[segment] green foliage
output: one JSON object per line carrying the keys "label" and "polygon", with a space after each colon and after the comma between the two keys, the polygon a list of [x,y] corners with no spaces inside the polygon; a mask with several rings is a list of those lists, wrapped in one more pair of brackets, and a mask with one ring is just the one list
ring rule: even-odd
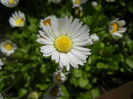
{"label": "green foliage", "polygon": [[[82,5],[83,11],[83,16],[78,15],[80,14],[75,14],[76,8],[72,8],[72,2],[67,0],[63,0],[61,4],[48,3],[48,1],[44,0],[22,0],[19,5],[15,8],[9,9],[2,7],[6,11],[9,13],[19,9],[22,9],[26,16],[26,23],[24,27],[20,28],[12,28],[8,26],[8,18],[10,14],[5,15],[4,10],[2,11],[3,15],[0,19],[1,24],[0,25],[0,30],[1,28],[0,35],[1,41],[8,39],[12,41],[17,45],[17,49],[14,54],[8,57],[3,54],[1,54],[0,58],[3,60],[4,64],[0,73],[0,91],[6,99],[26,99],[31,92],[35,91],[39,94],[39,99],[43,99],[44,94],[47,94],[47,91],[50,86],[53,85],[52,75],[58,68],[58,64],[52,61],[50,57],[43,57],[40,51],[40,47],[41,45],[36,42],[38,32],[40,23],[40,19],[42,19],[50,15],[54,15],[58,17],[64,17],[65,15],[72,16],[75,18],[79,18],[90,29],[90,34],[96,33],[99,37],[99,41],[96,42],[92,45],[87,47],[91,49],[92,55],[89,56],[84,66],[81,66],[77,69],[72,68],[68,76],[67,74],[67,79],[63,85],[61,85],[62,91],[64,94],[64,96],[60,95],[59,99],[91,99],[96,97],[100,95],[100,91],[99,87],[101,87],[102,83],[106,83],[107,87],[108,87],[108,83],[105,78],[109,77],[113,78],[111,80],[117,79],[118,76],[120,76],[121,81],[125,82],[125,79],[121,77],[121,74],[131,75],[133,68],[133,42],[132,38],[133,28],[133,23],[132,17],[127,17],[133,15],[133,1],[117,0],[113,3],[109,3],[104,0],[97,0],[98,4],[95,8],[91,4],[92,0],[88,0],[85,4]],[[127,21],[128,32],[123,33],[123,38],[119,39],[114,39],[110,34],[108,30],[108,25],[110,21],[118,17]],[[65,69],[63,71],[67,72]],[[111,89],[110,85],[109,89]],[[116,74],[119,73],[119,75]]]}

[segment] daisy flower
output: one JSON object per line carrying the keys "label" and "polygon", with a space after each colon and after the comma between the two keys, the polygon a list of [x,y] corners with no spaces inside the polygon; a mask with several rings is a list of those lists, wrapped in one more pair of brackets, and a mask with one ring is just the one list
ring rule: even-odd
{"label": "daisy flower", "polygon": [[65,74],[60,70],[56,72],[53,74],[53,81],[57,84],[62,84],[65,80]]}
{"label": "daisy flower", "polygon": [[114,37],[119,36],[117,37],[122,37],[123,35],[121,34],[127,30],[127,28],[123,27],[126,23],[124,20],[119,20],[119,18],[115,18],[117,19],[111,21],[109,25],[109,30],[110,34]]}
{"label": "daisy flower", "polygon": [[10,54],[14,53],[14,51],[15,51],[17,47],[15,46],[17,45],[12,42],[8,40],[5,41],[0,44],[0,48],[1,52],[5,53],[7,56],[12,55]]}
{"label": "daisy flower", "polygon": [[1,0],[0,2],[7,7],[10,7],[11,8],[16,6],[19,2],[19,0]]}
{"label": "daisy flower", "polygon": [[20,11],[16,11],[16,12],[12,14],[12,15],[9,19],[10,26],[13,27],[23,27],[25,23],[26,17],[25,19],[25,14],[24,13]]}
{"label": "daisy flower", "polygon": [[[75,18],[77,19],[71,20],[73,19],[72,17],[68,18],[67,15],[65,18],[61,18],[51,21],[51,26],[49,25],[47,25],[45,31],[39,31],[40,35],[44,37],[42,38],[37,39],[37,43],[38,42],[45,45],[41,47],[41,51],[45,57],[47,56],[51,56],[52,60],[55,60],[55,62],[59,63],[59,68],[62,69],[64,68],[62,67],[66,67],[67,71],[68,70],[70,69],[70,65],[74,67],[74,68],[78,68],[78,65],[82,65],[83,66],[87,59],[88,55],[91,55],[91,49],[87,48],[84,47],[93,43],[91,38],[89,35],[89,30],[87,27],[87,25],[83,25],[83,22],[79,22],[79,19]],[[46,34],[48,35],[45,35]]]}
{"label": "daisy flower", "polygon": [[48,2],[52,2],[56,4],[62,3],[60,2],[63,0],[48,0]]}
{"label": "daisy flower", "polygon": [[81,5],[86,2],[88,1],[86,0],[72,0],[73,4],[73,8],[78,7],[81,9],[82,9]]}
{"label": "daisy flower", "polygon": [[44,97],[44,99],[58,99],[58,98],[60,94],[63,95],[64,95],[61,90],[61,87],[58,85],[55,85],[51,86],[48,90],[48,95],[47,93]]}
{"label": "daisy flower", "polygon": [[1,59],[0,60],[0,71],[2,68],[1,67],[4,65]]}
{"label": "daisy flower", "polygon": [[94,34],[90,35],[90,36],[93,42],[100,40],[99,39],[99,37],[95,34]]}

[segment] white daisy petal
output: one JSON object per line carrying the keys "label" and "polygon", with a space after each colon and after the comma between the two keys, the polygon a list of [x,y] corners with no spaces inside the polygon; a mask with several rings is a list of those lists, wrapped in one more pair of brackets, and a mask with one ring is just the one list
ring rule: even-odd
{"label": "white daisy petal", "polygon": [[41,38],[37,39],[37,42],[41,44],[53,44],[53,42],[45,39],[44,38]]}
{"label": "white daisy petal", "polygon": [[88,56],[87,55],[83,53],[78,50],[76,50],[72,49],[71,52],[76,55],[82,60],[86,60],[86,59]]}
{"label": "white daisy petal", "polygon": [[45,45],[47,46],[43,46],[39,49],[41,49],[41,52],[46,53],[50,53],[56,50],[55,49],[53,46],[54,45]]}
{"label": "white daisy petal", "polygon": [[76,64],[83,65],[83,61],[82,61],[72,53],[70,53],[72,52],[68,53],[69,58],[73,64]]}
{"label": "white daisy petal", "polygon": [[59,54],[60,56],[59,52],[55,50],[53,53],[51,59],[52,57],[53,61],[54,59],[57,64],[59,61]]}
{"label": "white daisy petal", "polygon": [[121,38],[122,36],[123,38],[123,35],[119,33],[117,33],[112,36],[117,36]]}
{"label": "white daisy petal", "polygon": [[119,28],[118,32],[121,33],[128,31],[127,30],[127,28]]}
{"label": "white daisy petal", "polygon": [[121,21],[117,21],[118,25],[121,27],[122,27],[127,23],[123,20],[119,20]]}
{"label": "white daisy petal", "polygon": [[60,53],[60,60],[63,66],[64,65],[65,66],[68,71],[70,68],[69,63],[69,59],[67,55],[68,54],[62,53]]}

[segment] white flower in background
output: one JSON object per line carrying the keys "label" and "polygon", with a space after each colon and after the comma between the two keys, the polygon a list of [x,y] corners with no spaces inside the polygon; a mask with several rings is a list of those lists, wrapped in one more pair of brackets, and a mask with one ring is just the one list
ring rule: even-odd
{"label": "white flower in background", "polygon": [[3,97],[1,93],[0,94],[0,99],[3,99]]}
{"label": "white flower in background", "polygon": [[41,19],[40,24],[40,29],[41,27],[44,31],[47,25],[51,26],[51,21],[55,20],[57,18],[54,16],[49,16],[43,19]]}
{"label": "white flower in background", "polygon": [[62,3],[60,2],[63,0],[48,0],[48,2],[52,2],[56,4]]}
{"label": "white flower in background", "polygon": [[[45,31],[39,31],[40,35],[44,37],[42,38],[37,39],[38,42],[42,44],[44,44],[45,45],[41,47],[41,51],[45,57],[47,56],[51,56],[52,60],[54,60],[58,63],[59,62],[60,69],[63,69],[64,65],[68,71],[70,69],[70,65],[74,67],[74,68],[78,68],[78,65],[82,65],[83,66],[87,59],[88,55],[91,55],[91,49],[87,48],[84,47],[93,43],[92,40],[89,35],[89,30],[87,27],[87,25],[83,25],[83,22],[79,22],[79,19],[77,19],[71,20],[73,19],[72,17],[68,18],[67,15],[65,18],[61,18],[51,21],[51,27],[50,25],[46,26],[46,27]],[[43,35],[43,34],[47,34],[48,35]]]}
{"label": "white flower in background", "polygon": [[51,86],[48,90],[48,95],[47,93],[44,97],[44,99],[59,99],[57,98],[61,95],[65,96],[64,95],[61,90],[61,87],[58,85],[55,85]]}
{"label": "white flower in background", "polygon": [[[40,26],[41,30],[39,30],[40,34],[37,34],[37,38],[39,39],[40,38],[44,38],[44,35],[48,36],[47,33],[42,32],[46,30],[46,26],[49,25],[51,28],[51,21],[56,20],[56,17],[54,16],[49,16],[43,19],[41,19],[40,24]],[[38,43],[40,43],[39,41]]]}
{"label": "white flower in background", "polygon": [[[1,67],[4,65],[1,59],[0,60],[0,71],[2,68]],[[1,95],[0,94],[0,96],[1,96]],[[1,99],[1,98],[0,97],[0,99]]]}
{"label": "white flower in background", "polygon": [[81,5],[85,3],[87,0],[72,0],[73,4],[73,8],[78,7],[81,9],[82,9]]}
{"label": "white flower in background", "polygon": [[15,46],[17,45],[12,42],[8,40],[5,41],[0,44],[0,48],[1,52],[5,53],[7,56],[8,56],[15,52],[15,51],[17,47]]}
{"label": "white flower in background", "polygon": [[17,5],[19,2],[19,0],[0,0],[1,3],[7,7],[11,7],[10,8],[17,6]]}
{"label": "white flower in background", "polygon": [[99,39],[99,37],[95,34],[94,34],[90,35],[90,36],[93,42],[100,40]]}
{"label": "white flower in background", "polygon": [[117,0],[106,0],[106,2],[115,2]]}
{"label": "white flower in background", "polygon": [[64,82],[66,78],[65,79],[65,74],[60,70],[56,72],[53,74],[53,81],[57,84],[62,84]]}
{"label": "white flower in background", "polygon": [[96,7],[98,5],[97,1],[92,1],[91,3],[93,7]]}
{"label": "white flower in background", "polygon": [[23,27],[25,23],[26,17],[25,19],[25,14],[24,13],[20,11],[16,11],[16,12],[12,14],[13,15],[9,18],[9,22],[11,26],[12,27]]}
{"label": "white flower in background", "polygon": [[110,34],[114,37],[119,36],[117,37],[122,37],[123,35],[121,34],[127,30],[127,28],[123,27],[126,23],[124,20],[119,20],[119,18],[116,18],[116,19],[110,22],[109,26],[109,30]]}
{"label": "white flower in background", "polygon": [[[56,20],[56,17],[54,16],[49,16],[43,19],[41,19],[40,24],[40,26],[41,30],[39,30],[40,34],[37,34],[37,39],[42,38],[44,38],[44,35],[48,36],[47,33],[42,32],[46,30],[46,26],[49,25],[51,28],[51,21]],[[38,43],[40,43],[39,41]]]}

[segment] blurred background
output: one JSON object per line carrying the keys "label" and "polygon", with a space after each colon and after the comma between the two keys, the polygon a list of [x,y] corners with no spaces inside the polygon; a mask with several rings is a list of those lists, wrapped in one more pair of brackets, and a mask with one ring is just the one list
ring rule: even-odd
{"label": "blurred background", "polygon": [[[6,40],[10,40],[17,45],[17,49],[11,56],[7,56],[0,51],[0,57],[3,61],[4,65],[0,71],[0,92],[5,99],[27,99],[31,92],[35,92],[40,97],[31,99],[43,99],[43,97],[47,92],[49,87],[53,84],[52,75],[58,68],[58,64],[49,57],[45,58],[40,51],[41,44],[37,43],[36,41],[40,23],[40,19],[43,19],[48,16],[53,15],[57,17],[64,17],[65,15],[72,16],[75,18],[79,18],[83,23],[87,25],[90,30],[90,34],[96,33],[99,37],[99,41],[92,45],[88,47],[92,49],[92,55],[88,57],[86,64],[82,67],[81,65],[78,69],[71,68],[70,73],[67,77],[66,81],[61,85],[62,91],[65,96],[60,96],[59,99],[91,99],[97,97],[101,94],[118,87],[127,82],[133,79],[133,17],[133,0],[117,0],[113,2],[108,2],[105,0],[94,0],[97,2],[97,6],[92,5],[93,0],[89,0],[84,4],[81,5],[83,10],[81,11],[77,8],[72,8],[73,4],[71,0],[64,0],[60,3],[56,4],[52,2],[48,2],[47,0],[20,0],[19,4],[13,8],[9,8],[1,4],[0,5],[0,42]],[[124,33],[122,38],[114,39],[110,34],[108,30],[109,23],[116,18],[118,18],[121,20],[125,20],[126,22],[127,31]],[[9,18],[14,12],[19,10],[24,12],[26,17],[26,22],[24,27],[18,28],[14,28],[10,27],[9,22]],[[66,72],[65,68],[63,71]]]}

